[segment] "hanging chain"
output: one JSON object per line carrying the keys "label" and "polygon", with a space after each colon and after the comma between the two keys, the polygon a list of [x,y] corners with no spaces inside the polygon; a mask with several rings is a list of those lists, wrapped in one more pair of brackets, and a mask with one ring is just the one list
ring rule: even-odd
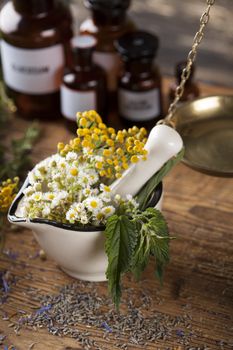
{"label": "hanging chain", "polygon": [[210,12],[211,6],[213,6],[215,2],[215,0],[206,0],[208,6],[202,15],[200,19],[200,25],[199,29],[194,38],[192,48],[188,55],[187,60],[186,67],[183,69],[181,77],[181,81],[178,87],[176,88],[175,97],[173,101],[170,105],[167,116],[162,120],[161,120],[156,124],[164,124],[169,125],[174,128],[174,124],[172,120],[173,116],[176,111],[178,103],[180,100],[184,92],[185,85],[190,76],[192,66],[195,61],[197,53],[197,49],[201,42],[204,36],[204,30],[208,23],[210,18]]}

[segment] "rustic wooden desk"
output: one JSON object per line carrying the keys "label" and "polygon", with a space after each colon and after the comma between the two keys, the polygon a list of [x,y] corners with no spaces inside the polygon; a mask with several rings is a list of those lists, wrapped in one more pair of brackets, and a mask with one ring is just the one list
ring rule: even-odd
{"label": "rustic wooden desk", "polygon": [[[148,312],[156,311],[173,317],[188,314],[193,334],[189,344],[182,345],[183,333],[175,329],[172,336],[165,340],[158,340],[148,343],[148,349],[233,349],[233,180],[207,176],[192,170],[181,164],[164,180],[165,195],[164,200],[164,214],[168,221],[171,233],[178,238],[171,243],[171,263],[167,268],[163,288],[153,277],[152,264],[143,276],[142,282],[138,285],[126,277],[125,285],[133,288],[132,298],[139,298],[142,291],[151,296],[153,306]],[[18,335],[14,332],[14,323],[20,316],[21,309],[31,312],[40,306],[30,296],[26,291],[31,287],[38,289],[38,293],[47,294],[58,293],[59,287],[73,282],[71,278],[62,273],[54,262],[49,259],[42,261],[37,255],[39,248],[30,231],[25,231],[19,232],[8,232],[5,250],[17,253],[14,257],[1,256],[1,271],[9,271],[16,279],[16,284],[12,286],[6,302],[0,306],[0,334],[6,336],[0,349],[8,349],[12,344],[16,350],[79,349],[83,347],[76,341],[68,337],[57,337],[50,334],[45,330],[22,329]],[[43,136],[34,150],[34,161],[38,161],[55,151],[57,142],[69,140],[70,135],[60,123],[42,124]],[[103,340],[103,328],[91,329],[91,337],[96,340],[102,349],[116,349],[114,337],[111,333],[108,340]],[[210,95],[224,93],[232,94],[233,90],[202,85],[202,95]],[[13,126],[12,134],[16,136],[21,134],[27,123],[17,119]],[[127,349],[139,349],[145,347],[129,344]],[[100,290],[106,293],[106,283],[100,283]],[[121,343],[127,343],[127,339],[122,335]],[[164,87],[167,92],[168,81],[166,79]],[[3,320],[7,313],[9,320]],[[79,329],[85,330],[85,327],[80,325]]]}

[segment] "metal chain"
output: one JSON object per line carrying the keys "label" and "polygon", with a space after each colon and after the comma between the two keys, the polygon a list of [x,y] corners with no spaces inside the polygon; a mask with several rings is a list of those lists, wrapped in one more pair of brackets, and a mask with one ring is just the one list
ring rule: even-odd
{"label": "metal chain", "polygon": [[173,116],[176,111],[178,103],[180,100],[184,92],[185,85],[190,75],[192,66],[195,61],[197,53],[197,49],[201,42],[204,36],[204,30],[208,23],[210,18],[210,12],[211,6],[213,6],[215,2],[215,0],[206,0],[208,6],[202,15],[200,19],[200,25],[199,29],[194,38],[192,48],[187,57],[187,63],[185,68],[183,69],[181,77],[181,81],[178,87],[176,88],[175,97],[172,103],[170,104],[167,116],[162,120],[161,120],[156,124],[164,124],[169,125],[174,128],[175,126],[173,121],[172,120]]}

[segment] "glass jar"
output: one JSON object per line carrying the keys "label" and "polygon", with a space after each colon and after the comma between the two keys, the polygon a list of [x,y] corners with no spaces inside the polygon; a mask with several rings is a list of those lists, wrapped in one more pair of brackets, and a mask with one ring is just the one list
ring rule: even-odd
{"label": "glass jar", "polygon": [[157,36],[151,34],[143,31],[138,31],[136,32],[125,35],[116,41],[115,45],[124,62],[124,68],[118,82],[118,103],[119,113],[126,126],[131,126],[135,124],[149,128],[153,127],[158,120],[162,118],[162,105],[161,82],[161,77],[158,67],[155,65],[154,60],[158,47],[159,41]]}
{"label": "glass jar", "polygon": [[97,44],[94,56],[94,61],[105,69],[107,76],[108,89],[110,93],[116,92],[117,86],[117,77],[118,77],[121,65],[121,61],[114,46],[114,41],[126,33],[133,31],[135,27],[132,21],[127,16],[126,12],[130,5],[131,0],[85,0],[84,2],[87,8],[91,10],[92,17],[84,21],[81,25],[80,30],[81,34],[89,34],[94,36],[97,40]]}
{"label": "glass jar", "polygon": [[6,3],[1,11],[0,18],[0,29],[2,38],[1,45],[2,64],[4,81],[8,95],[12,98],[17,108],[20,115],[26,118],[37,118],[50,119],[58,116],[60,109],[60,87],[63,71],[65,64],[70,64],[69,49],[69,42],[72,35],[72,21],[71,14],[68,7],[60,0],[13,0]]}
{"label": "glass jar", "polygon": [[[200,93],[200,91],[198,85],[194,80],[195,68],[193,64],[189,78],[187,81],[185,85],[184,92],[179,102],[179,105],[187,101],[195,100],[194,99],[199,97]],[[176,88],[178,87],[181,81],[181,77],[183,69],[187,66],[185,61],[182,62],[180,62],[176,65],[175,70],[176,82],[172,83],[170,87],[169,94],[169,103],[172,103],[175,97]]]}
{"label": "glass jar", "polygon": [[93,36],[81,35],[83,36],[78,36],[72,39],[73,57],[74,62],[73,64],[73,68],[66,72],[63,77],[63,81],[61,89],[61,108],[62,114],[65,119],[70,130],[76,132],[77,127],[76,118],[77,112],[83,112],[89,110],[95,110],[104,118],[106,115],[106,105],[107,101],[106,96],[106,75],[103,69],[99,66],[93,63],[93,52],[96,45],[96,40]]}

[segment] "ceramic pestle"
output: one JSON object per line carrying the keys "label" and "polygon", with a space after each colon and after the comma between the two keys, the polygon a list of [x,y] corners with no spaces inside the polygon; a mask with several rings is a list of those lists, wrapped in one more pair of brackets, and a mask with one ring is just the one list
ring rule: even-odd
{"label": "ceramic pestle", "polygon": [[121,178],[112,183],[111,187],[111,191],[112,195],[119,194],[123,196],[130,194],[133,196],[137,194],[138,192],[149,179],[170,159],[178,154],[181,150],[183,146],[183,142],[180,136],[177,131],[168,126],[164,125],[156,125],[151,131],[148,138],[145,148],[148,152],[147,161],[140,161],[136,164],[132,164],[123,174]]}

